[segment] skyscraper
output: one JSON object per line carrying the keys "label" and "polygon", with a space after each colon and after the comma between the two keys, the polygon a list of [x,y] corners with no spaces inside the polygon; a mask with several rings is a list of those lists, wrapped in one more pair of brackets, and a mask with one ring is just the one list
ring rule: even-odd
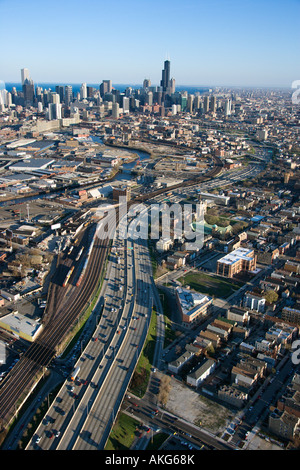
{"label": "skyscraper", "polygon": [[151,80],[149,79],[144,79],[143,83],[143,87],[144,89],[152,87],[151,86]]}
{"label": "skyscraper", "polygon": [[166,92],[168,87],[169,87],[170,77],[170,61],[168,60],[167,59],[164,63],[164,68],[162,71],[162,75],[161,86],[164,92]]}
{"label": "skyscraper", "polygon": [[87,85],[86,83],[82,83],[81,87],[80,88],[80,99],[82,100],[87,98]]}
{"label": "skyscraper", "polygon": [[112,81],[110,80],[103,80],[100,86],[100,94],[102,98],[106,93],[111,93],[112,89]]}
{"label": "skyscraper", "polygon": [[65,88],[65,103],[68,107],[72,101],[73,97],[73,93],[72,86],[70,85],[66,85]]}
{"label": "skyscraper", "polygon": [[60,103],[63,103],[64,99],[64,86],[59,86],[59,85],[55,87],[55,90],[58,95],[59,95],[60,99]]}
{"label": "skyscraper", "polygon": [[23,68],[22,70],[21,68],[21,76],[22,88],[24,99],[24,104],[25,106],[32,105],[35,97],[34,84],[32,79],[30,78],[29,71],[27,68]]}
{"label": "skyscraper", "polygon": [[22,87],[24,98],[24,102],[25,106],[28,105],[32,105],[35,97],[34,85],[33,80],[29,79],[31,78],[26,78],[23,83]]}
{"label": "skyscraper", "polygon": [[193,112],[194,96],[193,94],[190,94],[188,95],[187,110],[190,114],[191,113]]}
{"label": "skyscraper", "polygon": [[118,119],[119,117],[119,103],[113,103],[112,106],[112,116],[114,119]]}
{"label": "skyscraper", "polygon": [[204,99],[204,112],[207,113],[209,112],[210,98],[209,96],[205,96]]}
{"label": "skyscraper", "polygon": [[48,120],[52,120],[61,119],[62,115],[61,110],[61,104],[59,103],[50,103],[48,106]]}
{"label": "skyscraper", "polygon": [[217,103],[216,96],[212,95],[214,96],[211,96],[210,107],[210,112],[211,110],[214,114],[216,111],[217,107]]}
{"label": "skyscraper", "polygon": [[23,85],[26,79],[30,80],[29,70],[27,68],[23,68],[22,70],[21,68],[21,81],[22,85]]}
{"label": "skyscraper", "polygon": [[58,93],[54,92],[50,92],[49,96],[50,100],[50,104],[51,103],[59,104],[60,102],[60,95]]}
{"label": "skyscraper", "polygon": [[225,115],[228,116],[231,114],[231,109],[232,103],[230,99],[227,99],[225,102]]}
{"label": "skyscraper", "polygon": [[174,94],[175,92],[175,79],[173,78],[171,78],[169,84],[170,90],[170,94]]}
{"label": "skyscraper", "polygon": [[130,102],[129,97],[124,96],[123,99],[123,113],[129,113],[130,109]]}

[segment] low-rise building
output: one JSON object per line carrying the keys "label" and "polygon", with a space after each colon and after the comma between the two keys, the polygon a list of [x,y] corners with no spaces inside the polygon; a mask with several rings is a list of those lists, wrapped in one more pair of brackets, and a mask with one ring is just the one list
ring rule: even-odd
{"label": "low-rise building", "polygon": [[186,289],[181,287],[177,287],[175,291],[176,293],[176,299],[180,314],[181,314],[181,319],[183,324],[188,327],[192,327],[199,322],[201,318],[207,315],[211,312],[212,304],[213,299],[209,296]]}
{"label": "low-rise building", "polygon": [[177,358],[173,361],[169,363],[168,364],[168,369],[169,371],[175,373],[173,374],[178,374],[182,367],[190,361],[195,355],[195,354],[189,351],[185,351],[181,356]]}
{"label": "low-rise building", "polygon": [[288,325],[284,323],[277,323],[269,328],[265,335],[265,339],[270,341],[274,341],[276,344],[280,344],[284,346],[289,345],[293,342],[296,337],[298,333],[298,328],[291,326]]}
{"label": "low-rise building", "polygon": [[266,300],[262,294],[250,292],[246,292],[244,296],[243,304],[246,308],[260,312],[264,312]]}
{"label": "low-rise building", "polygon": [[196,366],[191,372],[187,374],[186,380],[187,384],[193,387],[197,388],[205,379],[215,368],[216,367],[216,363],[214,360],[210,359],[205,359],[201,364]]}
{"label": "low-rise building", "polygon": [[162,252],[168,251],[173,245],[173,243],[172,239],[168,238],[160,238],[156,243],[156,247],[157,251]]}
{"label": "low-rise building", "polygon": [[221,346],[221,338],[218,334],[211,331],[208,331],[207,329],[202,331],[201,331],[196,339],[198,341],[204,341],[202,340],[208,341],[210,342],[213,348],[217,348]]}
{"label": "low-rise building", "polygon": [[300,430],[300,418],[293,415],[285,411],[281,411],[276,409],[270,413],[269,418],[269,430],[276,435],[283,439],[288,440],[292,440],[296,434],[299,434]]}
{"label": "low-rise building", "polygon": [[250,320],[250,316],[249,311],[245,307],[233,306],[227,310],[226,315],[227,319],[237,323],[239,325],[246,325],[248,324]]}
{"label": "low-rise building", "polygon": [[300,310],[295,308],[288,307],[284,307],[282,310],[282,312],[281,317],[283,321],[287,321],[292,323],[299,324],[300,326]]}
{"label": "low-rise building", "polygon": [[7,315],[0,318],[0,328],[1,328],[27,341],[32,342],[36,339],[42,330],[43,327],[42,324],[23,315],[17,312],[12,313]]}
{"label": "low-rise building", "polygon": [[239,409],[240,409],[244,406],[248,399],[248,395],[247,391],[243,390],[239,387],[238,387],[234,384],[227,384],[221,386],[218,391],[218,398],[223,401]]}
{"label": "low-rise building", "polygon": [[239,361],[237,365],[232,367],[231,374],[232,379],[235,383],[247,388],[250,389],[256,384],[259,377],[263,377],[267,367],[266,363],[253,357],[247,356]]}
{"label": "low-rise building", "polygon": [[230,278],[242,271],[254,271],[256,268],[256,256],[253,249],[240,248],[228,254],[217,261],[217,274]]}

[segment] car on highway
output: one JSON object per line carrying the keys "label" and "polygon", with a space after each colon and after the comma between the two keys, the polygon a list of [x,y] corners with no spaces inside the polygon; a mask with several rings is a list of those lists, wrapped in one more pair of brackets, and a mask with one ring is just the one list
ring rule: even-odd
{"label": "car on highway", "polygon": [[66,415],[65,414],[65,411],[62,409],[57,407],[56,409],[57,413],[58,413],[62,416]]}

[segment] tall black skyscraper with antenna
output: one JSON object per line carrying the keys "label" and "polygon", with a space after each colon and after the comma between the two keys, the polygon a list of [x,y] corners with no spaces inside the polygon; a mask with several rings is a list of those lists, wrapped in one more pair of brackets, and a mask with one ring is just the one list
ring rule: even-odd
{"label": "tall black skyscraper with antenna", "polygon": [[165,60],[164,64],[164,68],[162,71],[162,75],[161,86],[164,92],[166,92],[170,82],[170,62],[169,60]]}

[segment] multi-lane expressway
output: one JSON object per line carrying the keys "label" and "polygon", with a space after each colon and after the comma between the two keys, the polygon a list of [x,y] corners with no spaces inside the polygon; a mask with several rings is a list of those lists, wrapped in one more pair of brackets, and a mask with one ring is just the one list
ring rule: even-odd
{"label": "multi-lane expressway", "polygon": [[[128,387],[147,334],[152,310],[151,265],[147,247],[147,240],[131,238],[130,228],[128,237],[124,239],[115,237],[104,283],[101,294],[105,297],[105,303],[101,317],[93,336],[76,363],[75,367],[80,366],[79,374],[74,382],[68,378],[61,387],[56,399],[26,449],[103,449]],[[131,224],[133,234],[135,220]]]}
{"label": "multi-lane expressway", "polygon": [[[51,448],[70,449],[103,448],[114,420],[116,416],[133,372],[146,335],[152,308],[152,296],[155,295],[155,304],[159,305],[159,300],[151,274],[151,265],[145,239],[131,240],[129,236],[127,240],[116,240],[119,249],[123,249],[122,265],[118,264],[117,257],[113,258],[108,267],[108,277],[101,292],[105,294],[106,301],[102,316],[94,336],[94,340],[91,340],[80,358],[80,377],[86,385],[74,385],[66,381],[58,395],[58,400],[51,407],[48,413],[53,422],[43,422],[37,431],[39,441],[34,437],[27,448]],[[161,332],[159,336],[163,337],[163,323],[160,322]],[[159,362],[159,354],[155,360]],[[71,391],[72,386],[77,390]]]}
{"label": "multi-lane expressway", "polygon": [[[135,239],[137,219],[133,219],[128,227],[127,237],[117,236],[114,240],[105,280],[101,293],[105,301],[103,311],[95,333],[78,360],[76,366],[80,366],[79,377],[73,382],[68,378],[64,383],[55,401],[26,449],[94,450],[104,448],[110,432],[121,406],[135,368],[147,334],[151,315],[153,302],[159,306],[159,297],[153,281],[150,259],[146,239],[140,238]],[[157,331],[161,348],[164,335],[163,316],[158,315]],[[161,355],[157,347],[154,362],[159,367]],[[122,234],[122,219],[116,235]]]}

